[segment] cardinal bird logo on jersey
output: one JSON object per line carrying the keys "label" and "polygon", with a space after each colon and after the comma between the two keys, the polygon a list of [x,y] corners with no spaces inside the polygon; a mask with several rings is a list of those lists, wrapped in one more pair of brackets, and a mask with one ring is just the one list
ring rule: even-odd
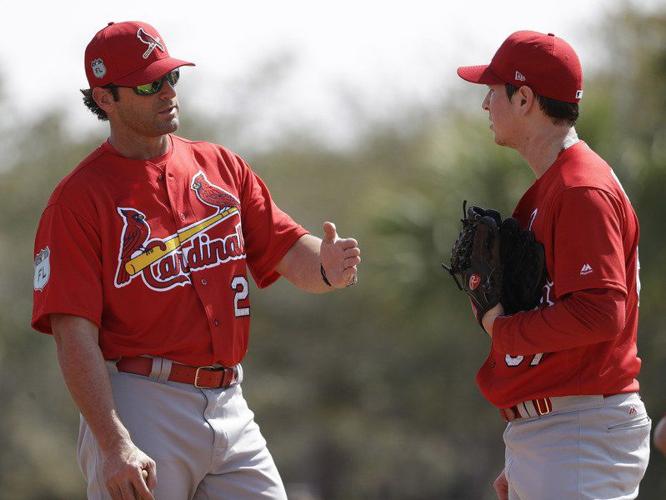
{"label": "cardinal bird logo on jersey", "polygon": [[119,254],[119,264],[116,277],[116,286],[120,287],[129,282],[131,278],[126,269],[126,264],[138,253],[146,250],[145,245],[150,236],[150,228],[146,221],[145,215],[137,210],[132,208],[117,208],[118,212],[125,222],[121,238],[121,248]]}
{"label": "cardinal bird logo on jersey", "polygon": [[[191,285],[191,272],[218,266],[234,260],[245,259],[244,242],[240,217],[240,202],[234,195],[210,182],[201,170],[192,179],[190,186],[195,195],[190,194],[190,199],[196,198],[205,205],[216,209],[213,213],[184,227],[179,227],[176,232],[163,238],[151,238],[151,230],[145,214],[134,208],[116,208],[123,222],[115,283],[116,288],[121,288],[127,285],[136,277],[140,276],[144,284],[152,290],[160,292],[166,291],[178,286]],[[212,237],[211,232],[215,227],[219,227]]]}
{"label": "cardinal bird logo on jersey", "polygon": [[239,208],[240,204],[239,200],[226,191],[210,183],[203,172],[198,172],[192,180],[192,188],[195,192],[198,199],[204,203],[212,207],[217,208],[219,212],[231,207]]}

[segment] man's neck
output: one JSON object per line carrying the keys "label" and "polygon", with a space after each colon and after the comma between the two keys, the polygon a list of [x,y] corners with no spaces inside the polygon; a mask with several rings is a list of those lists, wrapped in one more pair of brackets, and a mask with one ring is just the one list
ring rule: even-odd
{"label": "man's neck", "polygon": [[164,155],[169,150],[169,139],[167,134],[155,137],[146,137],[124,134],[116,132],[112,129],[109,138],[109,142],[121,156],[131,159],[142,160],[146,160]]}
{"label": "man's neck", "polygon": [[537,178],[540,178],[550,167],[554,163],[561,151],[573,145],[579,141],[577,134],[574,127],[553,127],[539,128],[535,127],[539,132],[529,136],[521,147],[516,148],[523,158],[527,161]]}

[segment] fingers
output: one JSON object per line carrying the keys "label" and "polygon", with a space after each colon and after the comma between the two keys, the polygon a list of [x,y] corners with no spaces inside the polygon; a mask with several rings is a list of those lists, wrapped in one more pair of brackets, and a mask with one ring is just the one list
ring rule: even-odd
{"label": "fingers", "polygon": [[344,269],[355,268],[361,261],[361,260],[360,256],[356,256],[352,257],[348,257],[344,259]]}
{"label": "fingers", "polygon": [[346,238],[344,239],[339,239],[336,243],[340,245],[343,249],[344,250],[346,250],[354,248],[358,248],[358,241],[352,238]]}
{"label": "fingers", "polygon": [[131,483],[126,483],[120,486],[121,499],[124,500],[135,500],[137,497],[134,492],[134,490]]}
{"label": "fingers", "polygon": [[131,485],[135,494],[131,497],[141,500],[154,500],[154,496],[148,488],[143,476],[139,476],[133,479]]}
{"label": "fingers", "polygon": [[146,465],[144,469],[134,468],[123,478],[115,478],[107,483],[107,488],[111,496],[115,500],[155,500],[151,491],[156,485],[156,464],[152,461]]}
{"label": "fingers", "polygon": [[361,256],[360,258],[361,253],[359,247],[353,247],[348,249],[343,252],[343,269],[351,268],[357,266],[361,261]]}
{"label": "fingers", "polygon": [[136,470],[134,474],[130,477],[128,482],[123,486],[127,486],[127,490],[130,495],[126,498],[144,500],[154,500],[154,497],[146,484],[146,480],[150,474],[146,469]]}
{"label": "fingers", "polygon": [[157,486],[156,463],[151,460],[143,470],[142,473],[145,473],[144,479],[149,489],[152,490]]}
{"label": "fingers", "polygon": [[344,254],[345,258],[356,257],[360,257],[361,253],[360,248],[356,247],[352,247],[344,250]]}
{"label": "fingers", "polygon": [[106,487],[108,492],[113,500],[123,500],[123,496],[121,491],[119,487],[115,487],[117,486],[111,484],[107,484]]}
{"label": "fingers", "polygon": [[495,480],[493,484],[498,500],[508,500],[508,482],[504,470],[502,471]]}
{"label": "fingers", "polygon": [[323,225],[324,236],[323,241],[326,243],[331,243],[335,242],[338,237],[335,224],[331,222],[326,221]]}
{"label": "fingers", "polygon": [[346,286],[350,286],[356,284],[358,280],[357,268],[355,266],[344,270],[342,274],[344,282]]}

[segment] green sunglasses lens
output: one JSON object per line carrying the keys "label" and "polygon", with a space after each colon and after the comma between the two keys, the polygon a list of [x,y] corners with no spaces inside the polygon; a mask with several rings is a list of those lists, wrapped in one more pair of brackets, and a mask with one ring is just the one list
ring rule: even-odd
{"label": "green sunglasses lens", "polygon": [[135,87],[136,93],[142,95],[151,95],[159,91],[162,85],[162,80],[158,80],[147,84],[140,85]]}
{"label": "green sunglasses lens", "polygon": [[152,82],[134,87],[136,93],[140,95],[152,95],[160,91],[162,87],[164,80],[166,79],[172,87],[175,87],[179,79],[179,69],[175,69],[160,79]]}

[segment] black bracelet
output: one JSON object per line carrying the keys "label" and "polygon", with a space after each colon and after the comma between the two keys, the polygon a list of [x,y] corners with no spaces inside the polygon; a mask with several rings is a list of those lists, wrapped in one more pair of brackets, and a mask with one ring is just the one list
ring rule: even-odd
{"label": "black bracelet", "polygon": [[325,271],[323,267],[323,264],[320,264],[320,268],[321,276],[324,282],[327,286],[332,287],[332,286],[327,277]]}

